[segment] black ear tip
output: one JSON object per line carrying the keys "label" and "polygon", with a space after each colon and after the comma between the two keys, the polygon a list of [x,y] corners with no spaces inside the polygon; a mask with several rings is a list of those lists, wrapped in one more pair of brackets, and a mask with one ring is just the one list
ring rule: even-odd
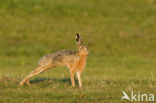
{"label": "black ear tip", "polygon": [[80,34],[78,33],[75,35],[78,37],[80,37]]}
{"label": "black ear tip", "polygon": [[80,37],[80,36],[77,32],[76,37],[76,42],[78,42]]}

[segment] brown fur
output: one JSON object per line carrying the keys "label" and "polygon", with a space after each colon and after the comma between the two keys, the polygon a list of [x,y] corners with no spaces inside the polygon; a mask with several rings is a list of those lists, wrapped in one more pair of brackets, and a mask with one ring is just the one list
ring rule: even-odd
{"label": "brown fur", "polygon": [[79,86],[82,87],[81,76],[80,78],[81,73],[83,70],[86,64],[86,61],[88,53],[89,53],[88,50],[83,44],[79,34],[76,34],[76,41],[78,46],[78,50],[76,51],[68,50],[64,50],[57,52],[56,53],[47,55],[41,58],[38,64],[38,67],[33,71],[28,74],[20,83],[20,85],[23,85],[25,82],[27,85],[31,85],[29,83],[30,78],[36,75],[49,69],[50,68],[57,66],[65,66],[69,68],[70,70],[70,77],[72,86],[75,86],[74,73],[77,72],[78,82],[79,80]]}
{"label": "brown fur", "polygon": [[87,56],[86,55],[82,55],[81,57],[80,55],[80,58],[75,68],[77,68],[77,71],[83,71],[84,67],[85,67],[86,63]]}

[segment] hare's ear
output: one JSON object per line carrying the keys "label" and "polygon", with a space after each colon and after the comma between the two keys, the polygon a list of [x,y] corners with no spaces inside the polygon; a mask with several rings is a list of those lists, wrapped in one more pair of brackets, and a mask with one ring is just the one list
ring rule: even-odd
{"label": "hare's ear", "polygon": [[80,34],[77,33],[76,36],[76,42],[79,47],[82,43],[82,41],[80,35]]}

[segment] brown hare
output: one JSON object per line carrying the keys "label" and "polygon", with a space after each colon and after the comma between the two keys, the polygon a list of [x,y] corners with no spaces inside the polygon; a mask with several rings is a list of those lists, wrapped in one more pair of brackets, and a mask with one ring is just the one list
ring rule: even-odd
{"label": "brown hare", "polygon": [[85,66],[86,62],[87,56],[89,52],[86,46],[84,46],[81,38],[79,34],[76,34],[76,42],[78,46],[78,50],[76,51],[68,50],[64,50],[57,52],[56,53],[47,55],[41,58],[38,65],[36,69],[28,74],[20,83],[20,85],[23,85],[25,82],[27,85],[31,85],[29,83],[30,78],[40,73],[45,71],[50,68],[58,66],[65,66],[70,69],[70,77],[72,86],[75,86],[74,73],[76,72],[78,80],[79,86],[80,87],[82,87],[81,76],[81,74]]}

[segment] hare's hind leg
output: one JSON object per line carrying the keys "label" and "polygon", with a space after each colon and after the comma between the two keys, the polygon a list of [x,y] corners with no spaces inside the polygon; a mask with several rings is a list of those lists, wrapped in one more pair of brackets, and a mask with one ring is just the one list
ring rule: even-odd
{"label": "hare's hind leg", "polygon": [[29,83],[29,79],[34,76],[48,69],[50,67],[44,67],[38,66],[35,70],[29,73],[20,83],[20,85],[22,85],[26,82],[27,85],[31,85]]}
{"label": "hare's hind leg", "polygon": [[78,82],[79,83],[79,87],[82,87],[81,74],[82,73],[78,71],[76,74],[77,74]]}

